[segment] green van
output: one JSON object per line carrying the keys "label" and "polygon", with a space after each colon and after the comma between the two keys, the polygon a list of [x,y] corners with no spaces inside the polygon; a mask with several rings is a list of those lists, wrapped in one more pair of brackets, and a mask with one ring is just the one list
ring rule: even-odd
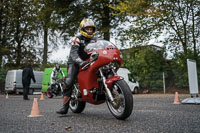
{"label": "green van", "polygon": [[[52,70],[53,72],[53,68],[45,68],[44,75],[43,73],[42,87],[42,92],[46,92],[47,90],[50,86],[49,86]],[[61,68],[61,69],[66,77],[67,74],[67,69],[65,68]],[[63,76],[60,74],[57,76],[60,78]]]}

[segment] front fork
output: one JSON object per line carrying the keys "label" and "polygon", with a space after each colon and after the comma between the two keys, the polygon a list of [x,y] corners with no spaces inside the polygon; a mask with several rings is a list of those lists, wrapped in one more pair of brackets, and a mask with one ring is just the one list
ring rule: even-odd
{"label": "front fork", "polygon": [[78,96],[80,92],[75,82],[74,85],[74,90],[75,90],[73,95],[70,97],[77,99],[78,99]]}
{"label": "front fork", "polygon": [[61,83],[59,83],[59,84],[61,91],[62,92],[63,92],[63,88]]}
{"label": "front fork", "polygon": [[106,79],[104,75],[103,74],[102,69],[99,69],[100,74],[102,78],[103,84],[105,88],[106,92],[108,95],[109,100],[113,103],[114,103],[114,99],[111,93],[110,89],[108,89],[108,87],[106,83]]}

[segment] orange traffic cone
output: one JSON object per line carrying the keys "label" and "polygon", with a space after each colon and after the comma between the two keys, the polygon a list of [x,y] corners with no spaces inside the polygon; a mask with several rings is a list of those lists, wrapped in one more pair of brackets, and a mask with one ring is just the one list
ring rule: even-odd
{"label": "orange traffic cone", "polygon": [[38,98],[34,98],[33,104],[32,107],[31,114],[27,117],[38,117],[43,115],[40,115],[40,110],[38,104]]}
{"label": "orange traffic cone", "polygon": [[8,99],[8,92],[6,95],[6,99]]}
{"label": "orange traffic cone", "polygon": [[180,99],[178,95],[178,92],[175,92],[174,103],[175,104],[180,104],[180,102],[181,104]]}
{"label": "orange traffic cone", "polygon": [[40,100],[44,100],[44,96],[42,92],[41,95]]}

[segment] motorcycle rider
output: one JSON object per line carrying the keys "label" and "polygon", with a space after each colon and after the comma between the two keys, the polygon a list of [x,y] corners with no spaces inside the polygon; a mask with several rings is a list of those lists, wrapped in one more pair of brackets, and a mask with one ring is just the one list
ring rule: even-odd
{"label": "motorcycle rider", "polygon": [[65,76],[62,70],[61,70],[59,65],[57,63],[56,65],[53,69],[51,75],[50,84],[52,85],[54,82],[55,80],[55,83],[58,78],[58,76],[61,72],[61,74],[64,79]]}
{"label": "motorcycle rider", "polygon": [[66,79],[66,87],[63,91],[64,98],[63,99],[63,107],[59,110],[56,112],[59,114],[67,114],[69,107],[70,97],[72,93],[74,80],[76,79],[79,71],[79,67],[81,67],[85,66],[88,62],[86,61],[90,56],[84,50],[85,46],[89,43],[98,41],[96,37],[94,37],[96,29],[96,26],[92,19],[86,18],[88,19],[83,19],[80,24],[80,35],[76,36],[72,42],[72,44],[69,56],[68,63],[68,73]]}

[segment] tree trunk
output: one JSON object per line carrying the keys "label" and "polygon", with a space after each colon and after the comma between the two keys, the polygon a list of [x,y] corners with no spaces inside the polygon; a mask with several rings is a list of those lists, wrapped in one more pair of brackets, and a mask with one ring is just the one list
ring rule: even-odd
{"label": "tree trunk", "polygon": [[[19,15],[17,18],[16,25],[16,27],[15,40],[17,44],[16,51],[16,66],[19,67],[21,62],[21,44],[19,34],[20,36],[20,25],[19,20],[20,22],[19,17]],[[20,14],[16,14],[18,15]]]}
{"label": "tree trunk", "polygon": [[21,63],[21,43],[17,43],[16,56],[17,54],[16,61],[16,66],[19,67]]}
{"label": "tree trunk", "polygon": [[110,7],[106,6],[104,8],[104,13],[102,21],[102,27],[104,27],[103,31],[104,35],[104,39],[109,41],[110,39],[110,19],[109,8]]}
{"label": "tree trunk", "polygon": [[2,62],[3,64],[2,60],[3,62],[2,58],[3,58],[0,52],[0,68],[2,68]]}
{"label": "tree trunk", "polygon": [[45,66],[47,64],[47,60],[48,46],[48,29],[45,25],[44,27],[44,43],[43,56],[43,65]]}
{"label": "tree trunk", "polygon": [[[3,7],[1,7],[0,10],[0,36],[1,34],[0,39],[0,67],[1,69],[2,60],[2,56],[3,54],[1,49],[3,46],[2,39],[3,41],[2,37],[3,39],[2,34],[3,34],[2,27],[3,27],[2,23],[2,19],[3,17],[2,16],[3,12],[2,14],[3,10]],[[1,0],[2,5],[3,4],[3,0]]]}
{"label": "tree trunk", "polygon": [[192,33],[194,48],[193,46],[194,52],[194,57],[197,62],[198,65],[198,56],[196,47],[196,43],[195,32],[195,18],[193,6],[192,5],[192,10],[191,8],[192,14]]}

